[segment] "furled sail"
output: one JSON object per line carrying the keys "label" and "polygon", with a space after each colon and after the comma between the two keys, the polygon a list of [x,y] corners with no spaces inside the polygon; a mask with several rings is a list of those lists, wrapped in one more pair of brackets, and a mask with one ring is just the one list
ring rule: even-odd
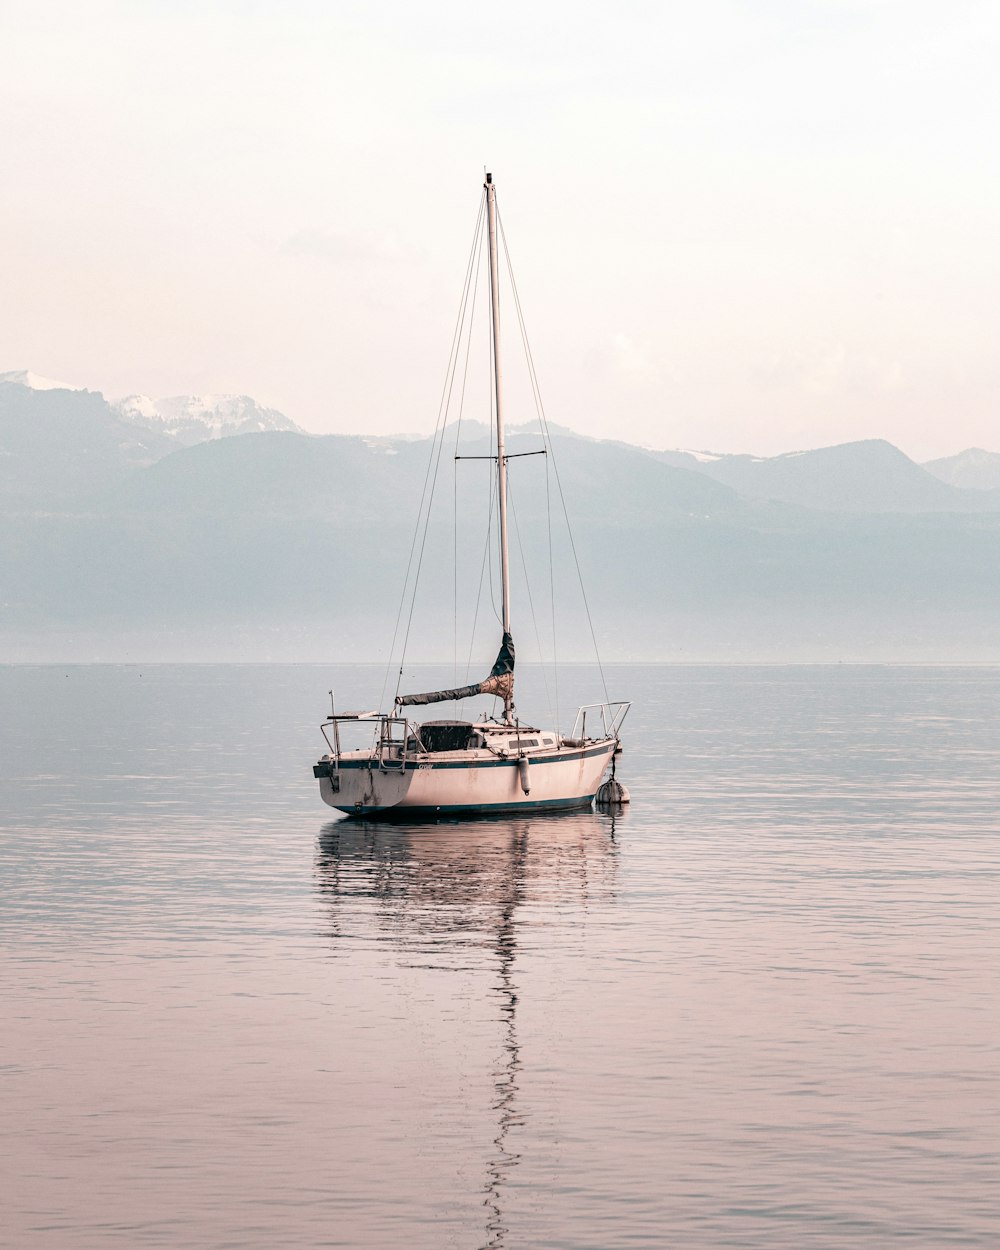
{"label": "furled sail", "polygon": [[493,695],[508,701],[512,698],[514,678],[513,674],[515,655],[512,637],[509,632],[504,632],[501,646],[496,660],[487,679],[482,682],[457,688],[400,696],[396,700],[397,706],[424,705],[443,701],[460,700],[482,694]]}

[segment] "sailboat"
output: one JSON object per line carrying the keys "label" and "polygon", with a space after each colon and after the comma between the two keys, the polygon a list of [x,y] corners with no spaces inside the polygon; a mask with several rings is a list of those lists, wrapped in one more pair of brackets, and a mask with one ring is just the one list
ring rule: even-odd
{"label": "sailboat", "polygon": [[[571,733],[540,729],[520,719],[514,704],[515,647],[511,630],[510,566],[508,544],[508,456],[505,439],[501,354],[496,192],[491,173],[487,173],[484,187],[488,234],[495,445],[496,480],[501,602],[501,640],[495,663],[485,680],[464,686],[396,696],[391,711],[332,712],[321,728],[328,750],[313,768],[325,804],[356,817],[411,819],[508,813],[537,809],[578,809],[592,804],[607,773],[604,794],[613,802],[627,801],[627,792],[614,778],[616,758],[621,752],[620,730],[630,705],[627,701],[596,703],[580,707]],[[406,709],[443,702],[459,702],[482,695],[502,701],[502,715],[474,720],[411,721]],[[349,729],[371,729],[369,744],[359,749],[345,749],[342,740]]]}

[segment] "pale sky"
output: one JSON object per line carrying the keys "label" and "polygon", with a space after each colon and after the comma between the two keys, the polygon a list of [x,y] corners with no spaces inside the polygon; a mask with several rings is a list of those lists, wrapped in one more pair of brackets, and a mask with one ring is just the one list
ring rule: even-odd
{"label": "pale sky", "polygon": [[[485,164],[494,175],[549,418],[588,434],[661,446],[770,453],[883,436],[919,460],[977,445],[997,451],[1000,176],[1000,5],[993,0],[759,0],[752,2],[463,4],[278,0],[53,3],[0,0],[0,292],[0,370],[27,369],[109,394],[248,393],[316,432],[427,432],[433,428]],[[511,421],[530,418],[516,389]]]}

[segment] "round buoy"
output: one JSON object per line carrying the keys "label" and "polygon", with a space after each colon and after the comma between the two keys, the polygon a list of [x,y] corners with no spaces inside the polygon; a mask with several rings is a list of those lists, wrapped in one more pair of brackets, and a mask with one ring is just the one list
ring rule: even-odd
{"label": "round buoy", "polygon": [[628,789],[613,777],[601,785],[596,793],[595,800],[598,805],[607,807],[623,805],[630,802],[630,795]]}

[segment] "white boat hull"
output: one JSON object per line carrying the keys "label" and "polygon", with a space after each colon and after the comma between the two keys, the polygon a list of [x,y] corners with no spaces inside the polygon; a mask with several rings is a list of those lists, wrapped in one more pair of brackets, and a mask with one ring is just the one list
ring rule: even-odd
{"label": "white boat hull", "polygon": [[[427,816],[515,812],[536,809],[567,809],[588,806],[592,801],[618,742],[610,738],[517,758],[498,759],[487,752],[448,753],[448,758],[429,760],[425,757],[380,767],[377,758],[361,752],[340,756],[339,766],[331,762],[330,775],[319,777],[321,798],[331,807],[352,815],[385,817],[394,814],[406,819]],[[527,775],[522,779],[521,765],[527,762]]]}

